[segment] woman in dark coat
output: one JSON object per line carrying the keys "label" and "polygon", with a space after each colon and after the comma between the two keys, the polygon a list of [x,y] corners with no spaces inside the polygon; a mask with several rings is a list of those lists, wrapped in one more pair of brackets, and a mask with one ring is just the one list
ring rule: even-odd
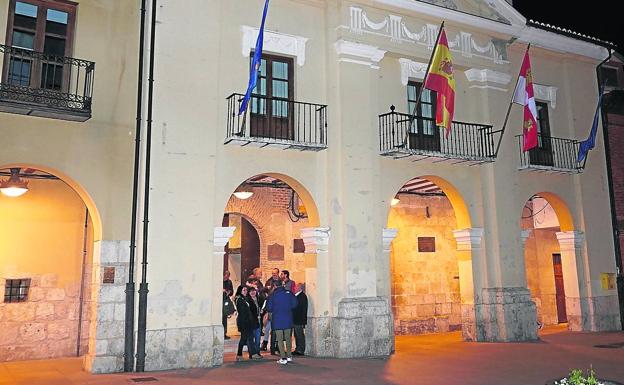
{"label": "woman in dark coat", "polygon": [[245,286],[240,286],[237,290],[236,296],[237,320],[237,327],[241,334],[238,346],[236,360],[241,362],[242,358],[243,345],[247,345],[250,359],[260,359],[262,358],[256,348],[254,342],[253,332],[256,327],[257,329],[257,318],[254,323],[254,317],[250,308],[248,293],[248,288]]}

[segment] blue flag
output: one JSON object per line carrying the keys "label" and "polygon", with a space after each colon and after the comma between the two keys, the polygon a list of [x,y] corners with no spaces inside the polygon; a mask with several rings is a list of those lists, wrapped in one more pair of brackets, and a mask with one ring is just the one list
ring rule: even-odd
{"label": "blue flag", "polygon": [[596,136],[597,132],[598,122],[600,114],[600,110],[602,102],[603,93],[603,89],[601,87],[598,103],[592,125],[590,133],[588,138],[580,143],[579,151],[577,160],[580,164],[586,157],[589,151],[595,147]]}
{"label": "blue flag", "polygon": [[262,51],[263,47],[263,43],[264,27],[269,4],[269,0],[266,0],[263,13],[261,25],[255,47],[254,54],[251,65],[250,72],[249,82],[247,90],[245,95],[242,101],[239,111],[239,115],[242,115],[246,110],[253,91],[257,84],[258,72],[260,68],[261,64]]}

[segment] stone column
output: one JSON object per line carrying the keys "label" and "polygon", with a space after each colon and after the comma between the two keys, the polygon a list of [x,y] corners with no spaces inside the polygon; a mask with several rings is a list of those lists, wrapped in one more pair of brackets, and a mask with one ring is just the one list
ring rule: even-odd
{"label": "stone column", "polygon": [[308,298],[308,324],[306,328],[306,354],[321,357],[328,357],[333,355],[331,336],[331,320],[329,316],[331,312],[330,293],[329,241],[331,232],[329,227],[301,228],[301,236],[305,245],[305,272],[306,294]]}
{"label": "stone column", "polygon": [[475,306],[475,293],[480,293],[483,286],[480,276],[483,272],[482,264],[483,258],[481,245],[484,231],[482,228],[471,228],[452,231],[453,232],[457,247],[457,257],[459,270],[460,288],[462,327],[462,336],[465,341],[477,341]]}
{"label": "stone column", "polygon": [[[398,233],[398,229],[394,228],[383,228],[382,231],[382,254],[384,260],[387,261],[387,265],[390,266],[391,254],[391,246],[392,242],[396,237]],[[395,351],[395,341],[394,337],[395,333],[394,316],[392,309],[392,290],[391,286],[393,281],[392,272],[388,269],[389,273],[386,279],[388,280],[390,287],[390,299],[388,302],[389,307],[388,312],[391,318],[390,326],[391,346],[391,352],[394,353]]]}
{"label": "stone column", "polygon": [[575,231],[556,232],[556,234],[560,247],[562,268],[564,280],[564,286],[567,318],[569,330],[579,331],[584,330],[591,330],[591,323],[588,305],[588,301],[582,301],[581,298],[587,299],[588,295],[584,282],[586,281],[582,264],[583,259],[582,254],[582,248],[585,238],[583,232]]}

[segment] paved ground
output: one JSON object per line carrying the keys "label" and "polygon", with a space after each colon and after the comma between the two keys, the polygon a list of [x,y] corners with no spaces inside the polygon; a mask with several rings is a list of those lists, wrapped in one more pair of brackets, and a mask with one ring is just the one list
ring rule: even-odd
{"label": "paved ground", "polygon": [[[0,364],[0,385],[125,385],[129,384],[184,385],[198,384],[223,385],[251,384],[258,385],[286,384],[293,385],[321,384],[326,385],[374,385],[379,384],[404,385],[543,385],[547,380],[563,376],[572,368],[587,368],[591,364],[601,377],[624,382],[624,347],[614,348],[597,348],[593,346],[624,342],[624,332],[612,333],[573,333],[554,328],[543,331],[540,342],[530,343],[471,343],[461,342],[459,333],[437,335],[398,337],[396,341],[397,353],[387,359],[342,360],[332,359],[297,358],[293,364],[279,366],[273,356],[267,356],[263,361],[235,363],[233,353],[226,353],[224,366],[213,369],[199,369],[144,373],[129,373],[109,375],[91,375],[81,371],[81,359],[73,359],[19,362]],[[131,379],[151,377],[157,380],[152,382],[136,382]]]}

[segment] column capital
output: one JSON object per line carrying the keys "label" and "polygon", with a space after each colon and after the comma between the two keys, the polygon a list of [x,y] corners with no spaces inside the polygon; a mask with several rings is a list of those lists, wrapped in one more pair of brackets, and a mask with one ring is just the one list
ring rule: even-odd
{"label": "column capital", "polygon": [[520,238],[521,236],[522,245],[526,245],[525,244],[527,240],[530,236],[533,230],[534,229],[522,229],[524,230],[521,230]]}
{"label": "column capital", "polygon": [[331,231],[329,227],[316,227],[312,228],[304,228],[300,230],[300,233],[305,245],[305,253],[310,253],[327,252],[327,247],[329,243],[329,239],[331,234]]}
{"label": "column capital", "polygon": [[458,251],[467,251],[481,248],[481,243],[483,236],[484,232],[484,228],[468,228],[466,229],[454,230],[453,235],[456,241]]}
{"label": "column capital", "polygon": [[237,227],[214,227],[214,234],[213,243],[215,248],[214,252],[224,252],[224,248],[225,246],[233,235]]}
{"label": "column capital", "polygon": [[584,232],[578,231],[566,231],[562,232],[557,232],[556,234],[561,250],[572,250],[580,248],[583,244],[585,237]]}
{"label": "column capital", "polygon": [[382,239],[383,251],[388,252],[390,251],[390,246],[391,242],[395,239],[398,233],[398,229],[394,228],[383,228],[382,231]]}

